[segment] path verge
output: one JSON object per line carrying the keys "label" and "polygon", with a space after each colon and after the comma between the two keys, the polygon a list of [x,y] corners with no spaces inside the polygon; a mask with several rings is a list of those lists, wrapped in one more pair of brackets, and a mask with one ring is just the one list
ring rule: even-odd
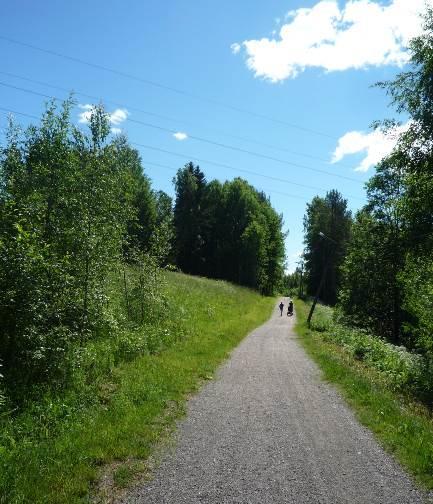
{"label": "path verge", "polygon": [[308,329],[306,322],[309,306],[301,300],[295,300],[298,319],[296,329],[303,347],[320,367],[326,380],[336,385],[355,412],[359,421],[371,430],[385,449],[394,455],[399,462],[427,489],[433,489],[433,422],[431,412],[424,406],[407,397],[393,392],[375,370],[365,365],[352,356],[341,347],[324,338],[325,333]]}

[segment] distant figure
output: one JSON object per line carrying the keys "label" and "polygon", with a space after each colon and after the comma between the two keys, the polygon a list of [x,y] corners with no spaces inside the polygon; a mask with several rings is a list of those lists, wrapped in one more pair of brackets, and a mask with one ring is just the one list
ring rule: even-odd
{"label": "distant figure", "polygon": [[293,314],[293,303],[291,300],[288,305],[287,314],[287,316],[292,316]]}
{"label": "distant figure", "polygon": [[281,301],[279,306],[280,310],[280,315],[281,317],[283,312],[284,306],[284,305],[282,301]]}

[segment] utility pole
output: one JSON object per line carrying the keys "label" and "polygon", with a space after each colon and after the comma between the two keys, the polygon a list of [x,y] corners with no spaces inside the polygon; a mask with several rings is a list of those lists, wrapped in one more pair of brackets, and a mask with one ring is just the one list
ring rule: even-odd
{"label": "utility pole", "polygon": [[303,259],[299,259],[301,260],[296,263],[299,265],[300,273],[299,288],[298,293],[298,297],[301,298],[303,297],[303,279],[304,263]]}
{"label": "utility pole", "polygon": [[[330,261],[331,254],[329,253],[323,270],[321,279],[319,285],[317,289],[316,294],[307,319],[307,324],[310,328],[310,324],[313,313],[321,292],[325,279],[328,268]],[[319,232],[320,237],[326,239],[335,244],[337,244],[337,242],[331,238],[327,237],[323,232]]]}

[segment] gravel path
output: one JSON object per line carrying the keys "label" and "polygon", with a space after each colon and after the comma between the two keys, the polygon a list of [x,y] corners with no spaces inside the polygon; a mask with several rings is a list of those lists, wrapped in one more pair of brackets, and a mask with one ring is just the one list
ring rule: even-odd
{"label": "gravel path", "polygon": [[220,369],[215,380],[207,384],[189,403],[187,418],[179,424],[177,445],[168,453],[151,481],[142,484],[120,502],[149,504],[242,503],[267,504],[288,503],[413,504],[423,502],[421,494],[395,462],[380,448],[370,432],[361,426],[335,390],[321,381],[319,371],[297,342],[293,330],[294,318],[280,317],[277,307],[270,320],[247,337]]}

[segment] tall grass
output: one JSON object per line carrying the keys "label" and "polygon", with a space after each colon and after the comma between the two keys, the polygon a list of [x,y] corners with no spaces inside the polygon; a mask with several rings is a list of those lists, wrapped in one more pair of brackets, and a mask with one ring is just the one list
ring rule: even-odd
{"label": "tall grass", "polygon": [[348,328],[333,320],[331,309],[319,305],[309,330],[306,323],[309,306],[303,301],[295,300],[298,321],[296,330],[300,336],[301,343],[312,358],[318,363],[324,374],[325,379],[337,385],[348,402],[352,406],[360,421],[370,429],[385,448],[394,454],[399,461],[417,480],[428,488],[433,490],[433,422],[431,410],[415,399],[417,389],[420,385],[419,376],[425,372],[418,356],[411,355],[405,350],[388,344],[366,333]]}
{"label": "tall grass", "polygon": [[347,326],[339,320],[338,313],[326,306],[318,305],[317,310],[311,324],[312,330],[321,332],[324,340],[335,344],[342,348],[353,358],[376,370],[389,387],[396,391],[410,395],[423,402],[431,409],[433,405],[433,362],[429,356],[410,352],[403,346],[394,345],[364,330]]}
{"label": "tall grass", "polygon": [[[69,385],[60,390],[45,388],[35,392],[17,411],[0,419],[0,503],[64,503],[87,502],[92,491],[96,492],[97,482],[103,467],[115,462],[116,468],[110,493],[128,484],[129,477],[145,469],[145,461],[158,441],[173,425],[176,418],[183,413],[187,395],[198,388],[203,379],[210,379],[216,367],[249,331],[266,320],[271,311],[273,299],[263,297],[252,291],[221,282],[191,277],[175,273],[166,273],[160,313],[150,322],[139,325],[126,325],[71,353],[72,364],[68,365]],[[122,284],[115,282],[111,287],[114,302]],[[121,295],[119,291],[117,310],[122,311]]]}

